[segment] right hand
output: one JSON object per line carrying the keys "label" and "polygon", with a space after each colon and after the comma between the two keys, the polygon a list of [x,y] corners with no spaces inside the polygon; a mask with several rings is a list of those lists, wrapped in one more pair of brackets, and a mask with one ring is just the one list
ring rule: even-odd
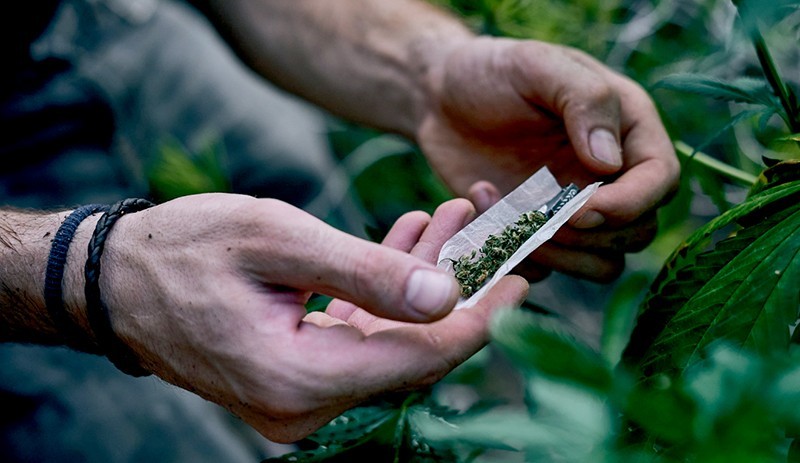
{"label": "right hand", "polygon": [[639,85],[577,49],[531,40],[477,37],[461,39],[449,47],[447,56],[435,56],[426,102],[428,106],[416,132],[416,139],[433,168],[458,195],[472,197],[479,211],[487,208],[545,165],[562,185],[573,182],[582,188],[595,181],[606,182],[555,236],[527,259],[546,271],[550,269],[604,283],[617,277],[624,270],[624,253],[639,251],[653,240],[657,228],[655,211],[678,186],[679,164],[666,131],[648,94]]}

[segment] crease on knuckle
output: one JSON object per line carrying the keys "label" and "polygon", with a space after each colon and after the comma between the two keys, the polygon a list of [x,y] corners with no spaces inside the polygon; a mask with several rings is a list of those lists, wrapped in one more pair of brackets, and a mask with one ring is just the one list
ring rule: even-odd
{"label": "crease on knuckle", "polygon": [[387,288],[376,288],[376,282],[383,281],[376,276],[391,270],[389,269],[381,268],[381,262],[385,261],[383,253],[388,249],[378,246],[367,246],[360,255],[351,257],[347,265],[351,266],[351,271],[345,273],[351,277],[345,283],[361,301],[357,302],[370,301],[374,298],[376,291],[385,294],[390,294]]}

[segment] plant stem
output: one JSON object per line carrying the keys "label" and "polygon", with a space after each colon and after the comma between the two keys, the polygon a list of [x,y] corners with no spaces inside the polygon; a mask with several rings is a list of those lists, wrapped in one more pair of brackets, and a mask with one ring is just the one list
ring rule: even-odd
{"label": "plant stem", "polygon": [[784,119],[792,132],[800,132],[800,114],[798,114],[798,105],[793,94],[792,94],[780,75],[765,40],[760,32],[755,14],[746,7],[745,2],[733,1],[738,11],[738,16],[745,29],[746,33],[750,36],[763,72],[768,82],[779,99],[786,115]]}
{"label": "plant stem", "polygon": [[718,160],[704,153],[696,151],[689,145],[677,139],[674,144],[677,153],[683,158],[700,164],[706,168],[745,186],[751,186],[756,182],[757,177],[749,173]]}
{"label": "plant stem", "polygon": [[759,61],[767,80],[777,95],[785,112],[787,117],[786,121],[793,133],[800,132],[800,118],[797,113],[796,107],[786,85],[783,81],[779,73],[769,50],[764,39],[757,26],[753,24],[750,31]]}

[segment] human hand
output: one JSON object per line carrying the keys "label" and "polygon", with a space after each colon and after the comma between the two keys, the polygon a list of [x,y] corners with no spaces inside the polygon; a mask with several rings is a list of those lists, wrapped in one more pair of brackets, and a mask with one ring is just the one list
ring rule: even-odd
{"label": "human hand", "polygon": [[[388,234],[383,245],[363,241],[332,228],[296,208],[277,201],[221,194],[185,197],[120,219],[106,244],[101,287],[117,335],[132,348],[144,366],[163,379],[226,407],[271,440],[289,442],[302,438],[347,409],[381,393],[420,387],[434,382],[478,350],[487,341],[487,320],[493,309],[519,305],[527,293],[527,283],[519,277],[507,277],[473,308],[449,313],[458,296],[457,282],[432,264],[442,244],[474,216],[474,210],[467,200],[455,200],[442,205],[431,218],[419,212],[403,216]],[[304,306],[312,291],[338,296],[325,313],[306,314]],[[406,323],[389,319],[419,322],[441,319],[429,324]]]}
{"label": "human hand", "polygon": [[549,268],[605,282],[618,276],[624,266],[624,252],[639,251],[653,239],[656,230],[655,209],[677,186],[679,166],[671,144],[651,100],[641,87],[580,51],[547,43],[482,37],[468,39],[450,50],[430,72],[430,104],[418,127],[417,139],[432,166],[458,195],[471,197],[480,211],[484,210],[542,166],[547,166],[561,183],[573,182],[581,186],[600,180],[607,182],[552,240],[533,255],[532,260],[542,268]]}

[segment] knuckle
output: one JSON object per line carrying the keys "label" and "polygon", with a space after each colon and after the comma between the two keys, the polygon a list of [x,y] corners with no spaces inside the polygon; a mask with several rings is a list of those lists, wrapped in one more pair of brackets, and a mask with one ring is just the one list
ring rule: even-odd
{"label": "knuckle", "polygon": [[349,277],[345,284],[352,289],[354,295],[360,299],[360,302],[372,300],[376,292],[381,293],[390,294],[387,287],[383,291],[379,286],[383,279],[378,276],[387,274],[387,266],[391,267],[385,254],[389,249],[376,245],[371,245],[361,248],[349,261],[347,265],[351,268],[347,273]]}

